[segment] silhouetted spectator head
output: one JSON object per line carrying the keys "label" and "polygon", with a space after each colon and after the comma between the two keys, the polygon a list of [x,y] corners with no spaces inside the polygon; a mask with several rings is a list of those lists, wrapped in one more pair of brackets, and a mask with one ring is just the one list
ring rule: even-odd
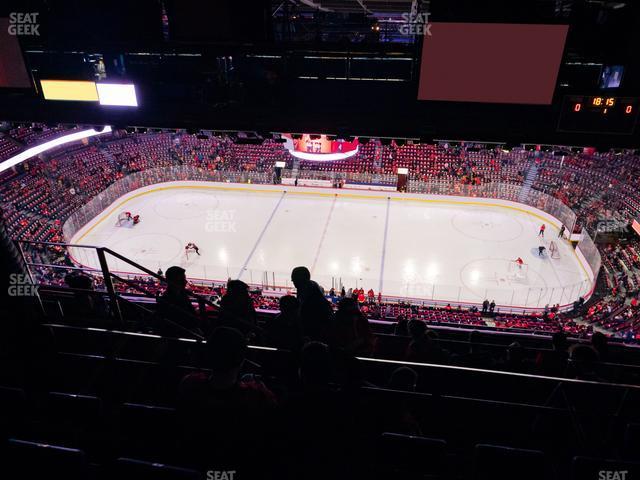
{"label": "silhouetted spectator head", "polygon": [[227,373],[234,372],[238,374],[246,355],[247,345],[245,338],[242,333],[235,329],[227,327],[219,327],[214,330],[207,342],[207,355],[209,367],[214,374]]}
{"label": "silhouetted spectator head", "polygon": [[227,290],[225,294],[233,296],[249,296],[249,286],[241,280],[229,280],[227,284]]}
{"label": "silhouetted spectator head", "polygon": [[562,331],[558,331],[553,334],[552,339],[552,345],[554,350],[559,351],[565,351],[568,347],[568,343],[566,334]]}
{"label": "silhouetted spectator head", "polygon": [[300,288],[307,284],[311,280],[311,276],[310,272],[307,267],[302,266],[298,266],[293,269],[291,275],[291,279],[293,283],[296,288]]}
{"label": "silhouetted spectator head", "polygon": [[[249,293],[249,288],[247,284],[239,280],[230,280],[227,285],[226,293],[221,300],[219,320],[222,324],[242,329],[246,334],[250,331],[255,322],[255,311],[252,298]],[[237,324],[238,321],[243,322],[243,325]]]}
{"label": "silhouetted spectator head", "polygon": [[73,294],[75,301],[73,306],[70,306],[67,313],[71,316],[75,316],[94,315],[98,317],[102,317],[108,313],[101,296],[93,295],[89,292],[94,290],[94,279],[82,273],[74,273],[65,276],[65,282],[69,287],[79,291],[74,291]]}
{"label": "silhouetted spectator head", "polygon": [[338,302],[338,313],[345,314],[354,314],[356,315],[360,313],[360,309],[358,303],[356,299],[352,297],[345,297]]}
{"label": "silhouetted spectator head", "polygon": [[327,345],[323,343],[314,341],[306,344],[303,348],[301,354],[300,369],[299,373],[303,384],[307,387],[316,388],[327,388],[331,374],[331,359],[329,349]]}
{"label": "silhouetted spectator head", "polygon": [[414,339],[423,339],[427,330],[425,322],[418,320],[413,319],[408,322],[408,332],[410,336]]}
{"label": "silhouetted spectator head", "polygon": [[395,335],[405,336],[409,336],[408,327],[408,320],[407,320],[401,316],[398,316],[397,321],[395,328],[395,332],[394,330]]}
{"label": "silhouetted spectator head", "polygon": [[305,267],[295,267],[292,272],[291,277],[296,289],[296,296],[300,303],[300,317],[302,322],[303,332],[305,336],[311,339],[321,341],[326,341],[330,325],[333,315],[333,310],[329,301],[325,298],[323,289],[315,282],[310,279],[310,271]]}
{"label": "silhouetted spectator head", "polygon": [[173,290],[183,290],[186,288],[187,282],[185,271],[186,270],[178,266],[172,266],[167,269],[165,274],[166,282],[167,280],[168,289]]}
{"label": "silhouetted spectator head", "polygon": [[418,379],[418,374],[412,369],[408,367],[399,367],[392,372],[387,386],[392,389],[407,391],[415,391]]}
{"label": "silhouetted spectator head", "polygon": [[281,313],[285,315],[294,315],[298,313],[300,306],[298,299],[294,296],[290,295],[285,295],[279,298],[279,308]]}

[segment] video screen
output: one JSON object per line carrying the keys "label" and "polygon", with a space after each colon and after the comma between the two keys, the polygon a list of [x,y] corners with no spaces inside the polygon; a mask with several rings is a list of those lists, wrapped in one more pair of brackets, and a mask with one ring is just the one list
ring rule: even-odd
{"label": "video screen", "polygon": [[354,155],[358,152],[359,143],[357,137],[351,141],[340,139],[332,139],[324,135],[317,135],[305,134],[294,137],[290,134],[281,134],[285,141],[284,146],[293,156],[307,160],[323,161],[340,160],[348,158]]}
{"label": "video screen", "polygon": [[446,23],[430,23],[430,34],[424,36],[418,95],[419,100],[550,105],[552,101],[568,30],[568,25],[511,24]]}
{"label": "video screen", "polygon": [[18,37],[10,33],[8,18],[0,18],[0,88],[31,88],[31,84],[18,41]]}
{"label": "video screen", "polygon": [[612,66],[604,66],[601,73],[600,78],[600,89],[611,89],[620,87],[624,71],[624,67],[620,65],[614,65]]}

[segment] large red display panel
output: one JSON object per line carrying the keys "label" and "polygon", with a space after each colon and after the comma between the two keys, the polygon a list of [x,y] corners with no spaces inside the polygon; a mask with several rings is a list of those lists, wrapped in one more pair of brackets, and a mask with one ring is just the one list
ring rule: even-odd
{"label": "large red display panel", "polygon": [[9,32],[10,23],[8,18],[0,18],[0,87],[15,88],[31,88],[31,84],[24,62],[17,36],[13,35]]}
{"label": "large red display panel", "polygon": [[419,100],[529,104],[551,104],[568,30],[568,25],[444,23],[433,22],[430,27],[431,34],[424,37],[418,96]]}

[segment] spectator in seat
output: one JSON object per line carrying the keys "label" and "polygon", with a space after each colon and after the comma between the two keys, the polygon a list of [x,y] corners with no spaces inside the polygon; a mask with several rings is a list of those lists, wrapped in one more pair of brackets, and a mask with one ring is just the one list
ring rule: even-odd
{"label": "spectator in seat", "polygon": [[268,321],[265,328],[268,345],[292,351],[299,351],[302,346],[302,330],[300,324],[300,314],[299,316],[300,305],[298,299],[291,295],[285,295],[279,298],[279,304],[280,314]]}
{"label": "spectator in seat", "polygon": [[345,298],[339,301],[337,312],[334,317],[331,328],[329,339],[332,347],[342,349],[349,353],[356,355],[371,355],[373,348],[373,336],[367,318],[363,315],[355,298]]}
{"label": "spectator in seat", "polygon": [[412,362],[433,363],[447,363],[449,359],[448,353],[437,344],[437,333],[427,330],[425,322],[416,319],[408,321],[408,329],[411,340],[409,344],[405,355],[405,359]]}
{"label": "spectator in seat", "polygon": [[65,276],[65,282],[69,287],[77,291],[73,291],[74,302],[65,308],[65,315],[82,319],[83,324],[91,323],[92,320],[105,320],[108,315],[108,309],[101,295],[91,294],[94,290],[94,284],[92,278],[84,274],[72,273]]}
{"label": "spectator in seat", "polygon": [[482,349],[480,342],[480,332],[476,330],[472,330],[468,336],[468,340],[469,348],[468,353],[457,356],[457,363],[462,366],[478,368],[492,368],[494,365],[494,360],[490,354]]}
{"label": "spectator in seat", "polygon": [[[203,335],[197,314],[190,297],[186,289],[187,281],[184,269],[178,266],[171,266],[166,271],[165,276],[167,283],[167,287],[165,291],[158,299],[158,314],[163,318],[200,335]],[[173,334],[184,335],[184,331],[180,328],[169,325],[162,325],[160,329],[169,334]]]}
{"label": "spectator in seat", "polygon": [[257,333],[256,322],[256,314],[252,298],[249,293],[249,286],[245,283],[239,280],[229,280],[227,284],[226,292],[220,303],[220,312],[218,322],[218,326],[226,326],[238,329],[246,335],[251,335]]}
{"label": "spectator in seat", "polygon": [[315,281],[311,280],[310,272],[305,266],[300,266],[293,269],[291,275],[291,279],[297,291],[297,297],[300,303],[300,313],[304,335],[312,340],[326,340],[333,315],[333,312],[330,304],[325,297],[323,290]]}
{"label": "spectator in seat", "polygon": [[403,317],[405,316],[401,315],[398,315],[397,320],[394,331],[394,334],[400,336],[409,336],[408,327],[408,320]]}
{"label": "spectator in seat", "polygon": [[[179,385],[178,411],[183,429],[180,442],[181,454],[192,463],[203,468],[230,469],[251,469],[262,469],[267,456],[269,439],[273,434],[273,415],[276,404],[275,395],[254,375],[240,376],[247,350],[246,339],[240,331],[227,327],[219,327],[214,330],[206,345],[207,366],[211,371],[188,374]],[[246,459],[249,453],[252,460]]]}

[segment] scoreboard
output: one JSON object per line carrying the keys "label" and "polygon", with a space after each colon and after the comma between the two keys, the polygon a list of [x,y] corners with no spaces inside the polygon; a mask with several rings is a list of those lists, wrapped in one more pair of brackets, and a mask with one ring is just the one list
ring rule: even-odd
{"label": "scoreboard", "polygon": [[639,99],[635,97],[589,96],[568,95],[564,97],[558,124],[558,131],[567,132],[622,134],[632,134],[637,122],[639,106]]}

